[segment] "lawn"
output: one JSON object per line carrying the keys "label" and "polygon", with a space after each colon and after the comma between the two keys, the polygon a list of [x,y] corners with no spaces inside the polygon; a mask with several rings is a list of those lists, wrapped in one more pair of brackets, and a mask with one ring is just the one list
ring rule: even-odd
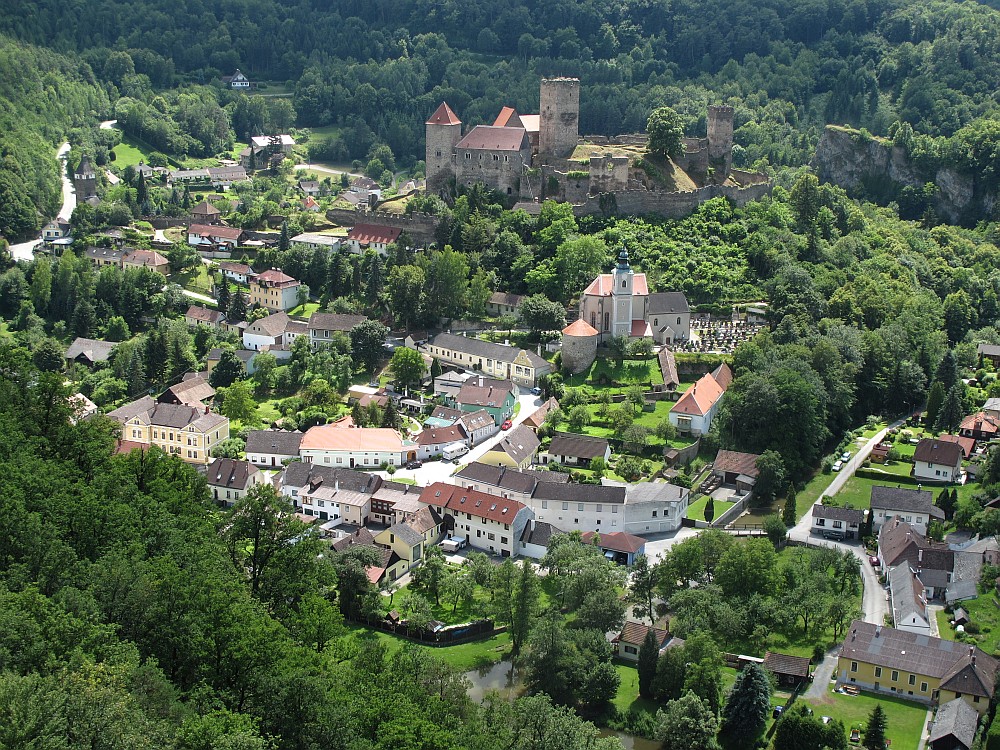
{"label": "lawn", "polygon": [[186,271],[180,274],[171,275],[170,280],[179,284],[186,289],[203,294],[210,294],[212,284],[210,275],[207,266],[199,262],[197,266]]}
{"label": "lawn", "polygon": [[[705,521],[704,513],[708,500],[708,496],[703,496],[688,507],[686,514],[687,518],[699,521]],[[716,500],[714,504],[715,512],[713,519],[717,519],[734,504],[730,502]]]}
{"label": "lawn", "polygon": [[611,386],[610,390],[617,390],[633,385],[663,384],[663,379],[657,359],[655,357],[642,360],[625,360],[620,366],[616,361],[603,358],[597,359],[587,371],[571,376],[564,383],[570,387],[583,387],[591,391],[602,389],[602,386]]}
{"label": "lawn", "polygon": [[[982,632],[978,634],[966,634],[966,638],[975,638],[977,646],[989,654],[993,654],[1000,645],[1000,609],[995,602],[995,597],[990,593],[979,595],[976,599],[960,602],[959,605],[968,612],[971,622],[976,624]],[[940,609],[937,614],[940,637],[949,640],[956,640],[956,634],[949,622],[949,614]]]}
{"label": "lawn", "polygon": [[373,630],[357,625],[348,625],[349,635],[359,647],[363,641],[377,640],[385,646],[389,655],[406,646],[410,646],[427,651],[433,656],[441,659],[452,667],[464,672],[497,663],[508,655],[509,645],[509,635],[505,632],[486,640],[472,642],[448,646],[433,646],[423,645],[389,633]]}
{"label": "lawn", "polygon": [[128,166],[135,166],[142,162],[148,163],[149,152],[128,136],[124,136],[122,142],[113,148],[115,159],[111,164],[116,167],[123,169]]}
{"label": "lawn", "polygon": [[620,678],[618,690],[613,702],[619,713],[624,714],[632,710],[645,713],[655,714],[660,706],[655,701],[639,697],[638,692],[638,679],[637,668],[633,663],[615,659],[613,663]]}
{"label": "lawn", "polygon": [[[853,476],[845,484],[841,490],[833,499],[832,504],[838,506],[844,506],[850,503],[854,508],[865,509],[870,507],[871,491],[872,486],[898,486],[909,489],[916,489],[916,485],[905,483],[894,483],[890,476],[883,480],[872,479]],[[964,485],[940,485],[926,484],[922,488],[931,491],[935,498],[941,489],[957,489],[959,500],[971,495],[980,490],[980,485],[976,483],[968,483]]]}
{"label": "lawn", "polygon": [[881,705],[887,716],[886,737],[891,743],[892,750],[916,750],[922,735],[926,719],[927,707],[917,703],[887,696],[876,697],[865,692],[854,697],[829,690],[822,700],[805,700],[806,704],[811,706],[817,715],[826,715],[843,722],[848,733],[852,727],[864,727],[870,713],[876,705]]}
{"label": "lawn", "polygon": [[297,317],[307,319],[315,312],[317,312],[320,308],[320,304],[317,302],[307,302],[306,304],[297,306],[287,311],[290,317]]}
{"label": "lawn", "polygon": [[257,413],[258,417],[262,423],[269,424],[280,418],[281,414],[277,407],[280,399],[272,399],[263,401],[258,404]]}
{"label": "lawn", "polygon": [[[635,412],[633,424],[645,427],[650,433],[648,440],[650,446],[656,447],[665,445],[664,440],[652,434],[658,424],[662,421],[668,419],[668,415],[673,402],[664,400],[655,402],[652,410]],[[589,404],[587,408],[591,416],[591,424],[584,426],[579,432],[583,434],[606,439],[614,437],[615,433],[597,412],[601,408],[599,404]],[[676,437],[668,441],[671,447],[680,449],[686,447],[694,442],[693,438]],[[578,432],[570,429],[564,422],[559,429],[568,432]],[[611,410],[619,408],[622,404],[613,404]]]}

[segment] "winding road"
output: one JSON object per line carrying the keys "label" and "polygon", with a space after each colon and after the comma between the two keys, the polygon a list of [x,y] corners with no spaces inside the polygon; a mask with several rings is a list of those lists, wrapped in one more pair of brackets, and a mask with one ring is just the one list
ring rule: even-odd
{"label": "winding road", "polygon": [[[60,164],[60,171],[62,182],[62,189],[63,203],[56,217],[68,221],[76,205],[76,197],[74,187],[66,172],[66,162],[70,147],[69,142],[64,142],[55,153]],[[21,260],[28,261],[33,260],[33,250],[40,242],[39,237],[28,241],[11,245],[10,250],[15,261]]]}

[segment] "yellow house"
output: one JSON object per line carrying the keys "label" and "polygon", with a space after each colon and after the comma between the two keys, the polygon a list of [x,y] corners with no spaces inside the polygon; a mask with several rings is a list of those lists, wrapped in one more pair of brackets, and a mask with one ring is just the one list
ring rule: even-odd
{"label": "yellow house", "polygon": [[522,424],[517,426],[505,435],[477,460],[481,463],[496,466],[505,466],[509,468],[526,469],[531,465],[540,445],[537,435],[528,427]]}
{"label": "yellow house", "polygon": [[179,456],[184,461],[197,464],[207,464],[212,460],[210,454],[215,445],[229,438],[229,420],[224,416],[210,412],[207,407],[199,408],[181,404],[160,403],[147,396],[110,412],[108,416],[122,423],[122,439],[130,442],[156,446],[167,453]]}
{"label": "yellow house", "polygon": [[994,690],[998,661],[977,647],[886,627],[857,620],[852,623],[839,655],[837,671],[837,684],[855,685],[861,689],[893,694],[906,699],[935,704],[943,704],[960,697],[981,715],[988,709]]}
{"label": "yellow house", "polygon": [[[404,571],[416,566],[424,556],[428,547],[434,544],[440,539],[442,522],[441,516],[436,508],[424,507],[406,519],[378,533],[374,538],[375,544],[389,549],[405,562]],[[395,569],[388,569],[388,573],[391,579],[397,578]]]}

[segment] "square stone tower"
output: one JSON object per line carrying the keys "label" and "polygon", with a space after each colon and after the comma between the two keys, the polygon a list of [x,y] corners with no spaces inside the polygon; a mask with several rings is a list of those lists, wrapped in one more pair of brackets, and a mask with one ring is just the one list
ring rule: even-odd
{"label": "square stone tower", "polygon": [[578,142],[580,82],[577,78],[542,78],[540,88],[539,154],[543,155],[564,158],[572,154]]}
{"label": "square stone tower", "polygon": [[74,171],[74,177],[73,179],[75,192],[78,200],[82,201],[97,195],[96,174],[88,157],[85,153],[81,158],[79,165]]}
{"label": "square stone tower", "polygon": [[438,189],[454,174],[453,161],[456,146],[462,138],[462,122],[444,101],[426,123],[425,169],[428,192]]}
{"label": "square stone tower", "polygon": [[[709,159],[717,170],[716,179],[720,181],[724,180],[730,173],[732,161],[732,151],[734,139],[734,108],[726,105],[708,105],[707,132]],[[722,166],[722,175],[717,173]]]}

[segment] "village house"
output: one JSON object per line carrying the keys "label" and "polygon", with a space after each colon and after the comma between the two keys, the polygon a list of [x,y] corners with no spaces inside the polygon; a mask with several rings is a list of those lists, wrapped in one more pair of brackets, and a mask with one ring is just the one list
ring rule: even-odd
{"label": "village house", "polygon": [[433,392],[435,396],[439,396],[454,401],[463,385],[469,380],[476,377],[473,373],[457,370],[449,369],[433,379]]}
{"label": "village house", "polygon": [[518,425],[500,438],[495,444],[478,459],[482,463],[490,465],[510,467],[524,469],[531,465],[541,443],[533,431],[522,425]]}
{"label": "village house", "polygon": [[233,90],[249,90],[253,85],[251,81],[238,68],[231,76],[222,76],[221,79],[224,85]]}
{"label": "village house", "polygon": [[250,430],[246,436],[246,442],[245,453],[247,460],[256,465],[269,468],[280,467],[286,463],[298,459],[301,440],[304,433],[298,431],[276,430]]}
{"label": "village house", "polygon": [[780,687],[795,689],[809,681],[810,673],[810,661],[808,657],[797,656],[767,651],[762,664],[763,668],[776,677]]}
{"label": "village house", "polygon": [[631,662],[638,662],[638,654],[650,630],[653,632],[659,655],[663,654],[666,649],[683,645],[684,641],[673,637],[669,631],[659,628],[651,627],[639,622],[628,620],[624,624],[622,631],[611,640],[612,644],[618,657]]}
{"label": "village house", "polygon": [[437,507],[443,516],[443,528],[453,536],[464,536],[472,547],[503,557],[518,556],[518,544],[525,526],[532,516],[530,509],[520,502],[440,482],[425,487],[420,496],[421,504]]}
{"label": "village house", "polygon": [[307,211],[312,213],[316,213],[322,210],[320,205],[313,196],[307,196],[300,201],[300,206],[303,211]]}
{"label": "village house", "polygon": [[724,485],[735,486],[740,493],[747,493],[752,491],[758,475],[757,462],[760,455],[727,450],[719,450],[713,463],[712,470],[713,475],[719,478]]}
{"label": "village house", "polygon": [[511,315],[516,317],[519,313],[521,304],[526,297],[522,295],[503,292],[494,292],[491,296],[487,304],[487,314],[491,316]]}
{"label": "village house", "polygon": [[538,378],[552,372],[551,364],[539,355],[531,351],[511,346],[489,342],[479,339],[442,332],[426,345],[418,348],[421,352],[439,360],[443,364],[451,364],[464,368],[473,369],[493,377],[511,380],[519,385],[530,387],[536,386]]}
{"label": "village house", "polygon": [[516,387],[512,382],[490,379],[479,376],[464,382],[455,398],[455,402],[461,411],[470,412],[476,412],[484,409],[492,416],[495,423],[499,425],[513,416],[514,407],[516,403]]}
{"label": "village house", "polygon": [[321,186],[320,182],[313,180],[299,180],[297,184],[299,189],[304,195],[316,197],[320,195],[321,191]]}
{"label": "village house", "polygon": [[724,362],[713,372],[705,375],[689,388],[671,408],[668,417],[671,423],[676,427],[679,434],[684,435],[700,436],[708,433],[715,415],[717,413],[723,397],[732,379],[732,372]]}
{"label": "village house", "polygon": [[[498,432],[499,428],[490,414],[487,410],[483,409],[473,412],[463,412],[456,418],[454,423],[461,426],[469,438],[471,447],[478,445]],[[438,407],[443,409],[448,407]]]}
{"label": "village house", "polygon": [[964,559],[961,566],[956,564],[958,554],[948,544],[932,541],[898,516],[891,519],[882,526],[878,537],[877,558],[884,572],[900,567],[913,570],[921,582],[927,599],[946,599],[948,589],[955,579],[957,571],[960,578],[977,580],[981,565],[968,566]]}
{"label": "village house", "polygon": [[382,480],[377,474],[332,466],[312,463],[297,460],[289,463],[279,472],[273,481],[275,488],[282,496],[286,497],[297,507],[302,507],[299,498],[303,491],[307,493],[324,484],[363,494],[371,495],[382,485]]}
{"label": "village house", "polygon": [[1000,363],[1000,346],[986,343],[980,343],[977,347],[977,352],[981,366],[984,360],[989,360],[996,368]]}
{"label": "village house", "polygon": [[903,564],[890,569],[888,575],[893,623],[896,629],[923,635],[931,634],[926,598],[924,587],[916,573],[910,569],[909,565]]}
{"label": "village house", "polygon": [[552,435],[550,446],[539,454],[539,459],[541,464],[558,463],[568,466],[587,467],[593,459],[598,458],[603,459],[606,463],[611,457],[611,449],[607,439],[569,433],[557,432]]}
{"label": "village house", "polygon": [[165,389],[157,398],[157,402],[164,403],[181,404],[204,409],[205,402],[213,398],[215,394],[215,390],[202,373],[187,373],[182,381]]}
{"label": "village house", "polygon": [[[884,523],[895,516],[910,524],[924,534],[931,520],[944,520],[944,513],[933,504],[933,494],[927,490],[876,485],[871,488],[871,498],[870,505],[872,516],[872,530],[877,533]],[[954,449],[959,450],[956,444]]]}
{"label": "village house", "polygon": [[644,483],[623,485],[556,484],[549,482],[539,482],[527,503],[538,520],[550,522],[562,529],[607,533],[623,531],[633,534],[645,534],[675,531],[680,527],[690,501],[690,490],[667,483]]}
{"label": "village house", "polygon": [[664,390],[671,392],[675,391],[680,383],[674,352],[665,346],[660,349],[657,355],[658,362],[664,382]]}
{"label": "village house", "polygon": [[225,279],[241,284],[248,284],[256,275],[251,266],[241,263],[230,261],[223,261],[219,263],[219,268]]}
{"label": "village house", "polygon": [[225,314],[220,311],[208,308],[203,305],[190,305],[185,314],[185,322],[190,326],[205,325],[213,328],[220,329],[222,324],[225,319]]}
{"label": "village house", "polygon": [[273,268],[259,274],[249,285],[251,306],[258,306],[273,311],[287,311],[297,306],[297,300],[300,282],[279,270]]}
{"label": "village house", "polygon": [[[251,375],[255,372],[255,365],[254,360],[257,353],[257,350],[238,349],[233,352],[243,365],[246,374]],[[221,359],[222,354],[225,350],[221,348],[213,348],[206,356],[206,368],[209,375]]]}
{"label": "village house", "polygon": [[998,666],[998,661],[975,646],[855,620],[850,627],[839,654],[836,676],[839,685],[851,684],[866,690],[899,695],[908,699],[933,704],[943,704],[960,697],[980,715],[987,711],[994,691]]}
{"label": "village house", "polygon": [[969,750],[973,747],[980,719],[979,713],[963,699],[959,698],[945,703],[939,706],[931,726],[928,741],[931,750]]}
{"label": "village house", "polygon": [[107,266],[112,266],[117,268],[121,268],[122,262],[125,253],[124,249],[116,248],[88,247],[85,252],[85,256],[97,269]]}
{"label": "village house", "polygon": [[300,456],[303,461],[345,468],[356,468],[377,469],[382,465],[400,466],[408,461],[417,459],[417,447],[412,441],[404,440],[398,431],[388,428],[345,428],[329,424],[312,427],[304,434],[300,446]]}
{"label": "village house", "polygon": [[424,428],[417,437],[416,441],[418,448],[417,458],[421,460],[427,460],[434,456],[440,456],[446,446],[455,443],[462,443],[471,447],[471,441],[460,423],[448,427]]}
{"label": "village house", "polygon": [[930,438],[923,438],[918,443],[914,453],[914,463],[913,476],[918,479],[932,482],[949,483],[959,482],[961,477],[962,451],[961,446],[956,443]]}
{"label": "village house", "polygon": [[143,445],[155,445],[165,452],[179,457],[187,463],[209,464],[211,450],[219,443],[229,438],[229,419],[223,416],[213,413],[206,407],[202,409],[184,405],[158,403],[150,397],[146,396],[110,412],[108,416],[122,424],[122,439]]}
{"label": "village house", "polygon": [[108,361],[116,342],[77,337],[66,350],[64,356],[68,364],[80,363],[90,367]]}
{"label": "village house", "polygon": [[311,345],[314,350],[325,344],[330,344],[336,332],[348,334],[357,325],[368,319],[362,315],[313,312],[308,322],[307,328]]}
{"label": "village house", "polygon": [[257,148],[269,148],[287,155],[291,155],[295,144],[294,138],[290,135],[286,134],[275,134],[277,135],[253,136],[251,139],[251,145]]}
{"label": "village house", "polygon": [[147,268],[164,276],[169,275],[169,263],[167,258],[156,251],[141,249],[137,249],[126,252],[122,257],[121,263],[123,270],[130,268]]}
{"label": "village house", "polygon": [[346,239],[346,245],[353,254],[363,254],[370,249],[375,250],[379,255],[384,257],[388,255],[388,247],[398,241],[402,230],[398,228],[369,224],[357,224],[349,230]]}
{"label": "village house", "polygon": [[485,464],[477,461],[462,467],[454,476],[460,486],[494,495],[516,499],[530,505],[531,499],[537,485],[541,482],[553,482],[557,484],[565,484],[570,480],[567,473],[533,470],[524,470],[502,466]]}
{"label": "village house", "polygon": [[960,424],[959,433],[960,437],[970,438],[975,441],[990,440],[996,438],[1000,427],[1000,419],[981,411],[965,417]]}
{"label": "village house", "polygon": [[332,483],[308,484],[298,492],[296,504],[304,515],[318,517],[320,521],[336,521],[327,528],[344,523],[360,526],[367,524],[371,505],[371,494],[340,486],[339,481],[335,479]]}
{"label": "village house", "polygon": [[41,235],[43,241],[48,244],[71,237],[72,226],[68,221],[58,218],[50,221],[44,225]]}
{"label": "village house", "polygon": [[596,544],[604,554],[606,558],[618,564],[629,566],[633,565],[637,556],[644,554],[645,542],[643,538],[624,532],[605,532],[587,531],[582,534],[582,541],[587,544]]}
{"label": "village house", "polygon": [[218,224],[221,219],[222,212],[216,207],[206,200],[193,207],[191,211],[192,216],[195,220],[196,224],[207,225],[211,225]]}
{"label": "village house", "polygon": [[548,523],[532,519],[525,527],[521,537],[519,551],[521,555],[535,559],[542,559],[546,553],[553,537],[564,532],[556,527]]}
{"label": "village house", "polygon": [[245,496],[252,487],[265,481],[263,475],[258,468],[248,462],[227,458],[217,458],[207,468],[206,477],[214,501],[226,507],[230,507]]}
{"label": "village house", "polygon": [[422,489],[413,485],[406,484],[390,481],[384,481],[372,495],[371,510],[370,515],[373,522],[385,525],[390,525],[404,520],[410,515],[420,510],[419,495]]}
{"label": "village house", "polygon": [[291,238],[290,243],[296,245],[302,245],[312,250],[326,250],[332,253],[340,249],[343,242],[343,237],[327,234],[319,233],[303,232]]}
{"label": "village house", "polygon": [[257,320],[248,326],[243,332],[242,338],[244,348],[248,350],[256,350],[282,348],[290,350],[295,340],[298,336],[307,334],[307,324],[303,321],[290,318],[286,312],[278,312]]}
{"label": "village house", "polygon": [[560,408],[558,401],[553,397],[552,396],[527,417],[525,419],[522,424],[536,431],[543,425],[548,414],[552,411]]}
{"label": "village house", "polygon": [[243,229],[218,225],[192,223],[187,230],[187,243],[193,247],[206,246],[213,246],[226,247],[232,249],[237,247],[244,241],[246,234]]}
{"label": "village house", "polygon": [[[435,507],[423,506],[416,513],[409,514],[407,518],[394,524],[388,528],[377,533],[374,538],[375,544],[392,550],[404,563],[404,570],[409,570],[420,562],[424,557],[428,548],[440,540],[443,528],[443,523],[440,511]],[[394,580],[399,575],[390,575],[390,580]]]}
{"label": "village house", "polygon": [[100,411],[97,405],[82,393],[78,392],[68,397],[67,402],[72,410],[72,415],[70,418],[70,423],[75,424],[81,420],[86,419],[97,414]]}
{"label": "village house", "polygon": [[814,504],[811,509],[811,533],[838,539],[857,539],[864,516],[864,511],[857,509],[819,504]]}

